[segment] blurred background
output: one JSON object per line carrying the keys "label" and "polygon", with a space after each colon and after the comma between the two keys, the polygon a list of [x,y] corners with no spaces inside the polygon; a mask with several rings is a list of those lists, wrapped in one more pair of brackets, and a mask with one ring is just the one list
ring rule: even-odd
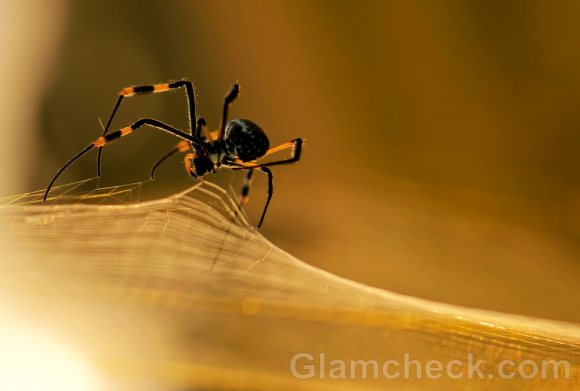
{"label": "blurred background", "polygon": [[[186,78],[196,85],[199,112],[214,129],[218,126],[223,98],[233,82],[239,81],[243,92],[232,108],[232,118],[248,118],[264,127],[274,145],[299,136],[307,139],[302,160],[296,165],[275,167],[275,194],[261,232],[276,244],[306,262],[342,276],[399,293],[455,304],[580,323],[580,109],[580,3],[535,2],[303,1],[250,1],[78,2],[55,0],[48,3],[29,0],[21,2],[0,1],[0,41],[3,87],[0,91],[0,113],[4,122],[0,156],[0,197],[44,188],[61,165],[102,133],[99,120],[106,121],[122,87]],[[176,143],[175,138],[146,129],[105,149],[101,186],[147,180],[152,164]],[[185,94],[180,92],[126,99],[111,128],[123,127],[142,117],[154,117],[181,128],[187,127]],[[192,185],[177,156],[166,163],[147,188],[155,196],[168,195]],[[59,180],[59,184],[96,176],[95,151],[71,167]],[[257,223],[265,199],[266,183],[259,174],[253,185],[248,214]],[[236,189],[241,179],[221,171]]]}

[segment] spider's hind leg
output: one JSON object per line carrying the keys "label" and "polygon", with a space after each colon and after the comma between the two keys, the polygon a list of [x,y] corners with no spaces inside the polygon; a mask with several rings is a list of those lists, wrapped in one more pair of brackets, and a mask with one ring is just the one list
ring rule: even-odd
{"label": "spider's hind leg", "polygon": [[244,181],[244,183],[241,190],[239,199],[240,207],[242,207],[248,203],[249,199],[249,193],[252,181],[254,171],[255,170],[252,169],[248,170],[248,171]]}
{"label": "spider's hind leg", "polygon": [[256,169],[262,171],[268,175],[268,194],[267,199],[258,224],[258,229],[262,226],[265,216],[273,194],[273,175],[270,169],[266,167],[253,168],[241,167],[237,168],[237,167],[233,170],[245,169],[249,169],[245,179],[240,195],[240,207],[242,207],[248,202],[249,198],[249,194],[251,186],[253,174]]}
{"label": "spider's hind leg", "polygon": [[264,172],[268,175],[268,195],[267,200],[265,205],[259,222],[258,227],[259,228],[262,226],[266,213],[272,197],[273,193],[273,175],[270,169],[266,167],[261,167],[260,170]]}

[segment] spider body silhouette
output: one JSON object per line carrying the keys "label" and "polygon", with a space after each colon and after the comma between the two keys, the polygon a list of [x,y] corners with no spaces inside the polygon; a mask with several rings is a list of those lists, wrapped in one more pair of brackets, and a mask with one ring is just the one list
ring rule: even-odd
{"label": "spider body silhouette", "polygon": [[[185,169],[192,178],[197,179],[223,168],[235,170],[248,170],[240,196],[240,204],[245,204],[248,199],[253,172],[258,169],[268,175],[268,196],[258,226],[261,227],[273,193],[273,176],[269,166],[294,163],[300,159],[303,139],[297,138],[272,148],[265,132],[255,123],[246,119],[233,119],[228,122],[228,112],[233,101],[238,97],[240,89],[238,83],[234,84],[225,98],[219,130],[213,132],[209,131],[203,118],[197,118],[195,96],[192,84],[186,80],[179,80],[174,82],[160,84],[135,86],[123,88],[119,93],[119,97],[106,125],[102,136],[95,140],[61,167],[48,186],[43,198],[45,202],[53,185],[62,172],[76,160],[92,149],[99,149],[97,161],[97,175],[101,175],[102,148],[146,125],[168,133],[180,139],[179,143],[156,163],[151,170],[151,178],[154,179],[155,172],[164,161],[176,153],[186,153],[184,157]],[[189,119],[189,131],[183,131],[157,120],[148,118],[139,119],[131,125],[109,133],[111,123],[123,99],[137,95],[144,95],[169,91],[184,88],[188,99]],[[261,162],[262,158],[287,149],[292,149],[291,156],[285,159]]]}

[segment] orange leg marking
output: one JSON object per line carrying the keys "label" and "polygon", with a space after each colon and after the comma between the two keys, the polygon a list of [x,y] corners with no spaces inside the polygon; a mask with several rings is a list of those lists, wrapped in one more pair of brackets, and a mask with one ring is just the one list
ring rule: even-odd
{"label": "orange leg marking", "polygon": [[129,126],[108,134],[108,135],[100,137],[94,142],[93,143],[93,147],[101,147],[120,138],[125,136],[133,131],[133,129]]}
{"label": "orange leg marking", "polygon": [[128,97],[132,96],[135,94],[134,89],[133,87],[125,87],[127,88],[123,88],[120,93],[121,96]]}
{"label": "orange leg marking", "polygon": [[294,147],[295,143],[291,141],[284,143],[276,147],[271,148],[266,152],[264,156],[268,156],[269,155],[283,150],[286,149]]}
{"label": "orange leg marking", "polygon": [[99,137],[94,143],[93,141],[93,146],[96,147],[101,147],[105,145],[106,141],[105,142],[105,137]]}
{"label": "orange leg marking", "polygon": [[152,92],[161,92],[169,90],[169,85],[168,83],[165,83],[161,84],[157,84],[152,87],[154,87],[154,91]]}
{"label": "orange leg marking", "polygon": [[189,150],[190,148],[190,144],[189,142],[184,140],[184,141],[179,142],[176,146],[179,152],[185,152]]}

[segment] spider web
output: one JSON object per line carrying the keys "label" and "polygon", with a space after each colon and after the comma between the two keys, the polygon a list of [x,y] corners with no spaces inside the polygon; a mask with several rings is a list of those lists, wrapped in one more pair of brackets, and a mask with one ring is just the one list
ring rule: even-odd
{"label": "spider web", "polygon": [[[98,189],[97,178],[55,187],[47,203],[42,203],[43,190],[0,200],[0,220],[2,261],[0,265],[0,312],[70,345],[85,358],[108,390],[125,389],[145,390],[226,389],[258,390],[283,389],[383,389],[387,380],[341,381],[317,378],[303,382],[293,377],[289,369],[290,360],[295,353],[325,354],[331,360],[401,360],[405,352],[417,360],[465,360],[469,352],[492,365],[503,360],[568,359],[572,364],[572,379],[543,380],[541,387],[573,387],[579,383],[580,333],[578,326],[462,308],[420,300],[369,287],[313,268],[279,249],[254,229],[227,190],[205,181],[165,198],[143,201],[142,192],[145,182]],[[397,388],[465,389],[467,382],[442,378],[438,380],[388,380],[389,384]],[[529,381],[516,378],[511,380],[485,379],[470,387],[518,388],[530,385]]]}
{"label": "spider web", "polygon": [[[47,201],[50,204],[84,204],[88,203],[113,204],[127,204],[139,201],[140,189],[143,183],[141,182],[110,187],[98,188],[99,178],[96,177],[64,185],[54,186]],[[0,205],[20,205],[43,204],[44,189],[32,192],[0,199]]]}

